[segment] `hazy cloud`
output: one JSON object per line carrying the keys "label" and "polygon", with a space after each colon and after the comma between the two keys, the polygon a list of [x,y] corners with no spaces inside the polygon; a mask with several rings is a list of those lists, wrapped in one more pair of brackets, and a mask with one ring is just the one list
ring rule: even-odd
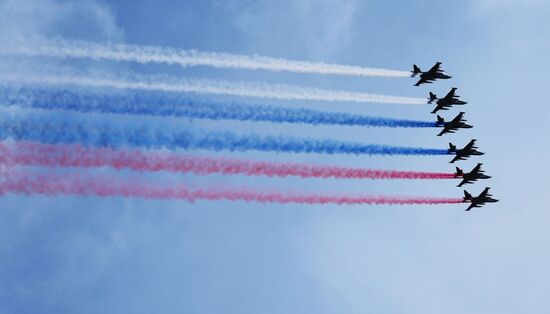
{"label": "hazy cloud", "polygon": [[359,0],[293,0],[284,2],[271,0],[245,2],[233,1],[221,5],[234,12],[234,22],[238,28],[256,43],[262,45],[268,45],[279,44],[287,48],[292,45],[302,48],[306,47],[307,55],[314,57],[320,57],[332,54],[347,45],[352,36],[355,13],[359,4]]}
{"label": "hazy cloud", "polygon": [[107,40],[116,41],[122,39],[123,33],[116,25],[115,19],[108,7],[93,0],[75,1],[37,0],[7,0],[0,3],[0,40],[31,39],[39,37],[45,37],[62,36],[68,38],[73,38],[95,40]]}

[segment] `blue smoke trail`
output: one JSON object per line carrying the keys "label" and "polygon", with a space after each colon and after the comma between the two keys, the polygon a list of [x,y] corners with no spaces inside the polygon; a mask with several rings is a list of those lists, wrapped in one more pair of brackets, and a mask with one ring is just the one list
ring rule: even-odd
{"label": "blue smoke trail", "polygon": [[401,128],[418,128],[439,127],[435,122],[384,118],[342,113],[330,113],[308,109],[296,109],[271,106],[260,106],[236,104],[227,104],[190,100],[153,93],[138,93],[127,96],[80,94],[69,91],[52,91],[23,88],[15,92],[5,89],[0,89],[0,105],[17,105],[25,107],[50,110],[55,109],[74,111],[86,113],[92,112],[179,117],[195,118],[217,120],[224,119],[246,121],[259,121],[279,123],[297,123],[335,125],[360,126]]}
{"label": "blue smoke trail", "polygon": [[23,117],[0,114],[0,140],[9,138],[17,140],[33,141],[50,144],[64,143],[69,144],[79,143],[86,146],[108,147],[115,148],[130,146],[147,148],[188,149],[194,149],[244,151],[252,150],[297,153],[351,154],[372,155],[446,155],[450,153],[445,149],[434,149],[407,147],[400,147],[328,140],[321,140],[281,136],[238,135],[230,132],[208,132],[204,133],[176,130],[170,130],[166,127],[160,128],[153,128],[145,126],[133,127],[128,126],[122,127],[109,125],[105,123],[83,120],[66,120],[61,117],[29,116]]}

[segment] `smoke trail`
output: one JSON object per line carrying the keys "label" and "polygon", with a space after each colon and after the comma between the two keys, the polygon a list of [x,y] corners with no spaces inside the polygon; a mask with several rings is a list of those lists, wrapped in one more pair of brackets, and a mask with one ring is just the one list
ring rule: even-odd
{"label": "smoke trail", "polygon": [[405,205],[422,204],[426,205],[445,204],[455,204],[463,202],[462,198],[437,198],[415,197],[377,196],[353,195],[332,195],[321,193],[306,193],[291,192],[287,193],[265,192],[243,189],[239,190],[201,189],[190,189],[185,186],[172,184],[168,187],[163,187],[156,184],[139,183],[134,180],[123,180],[110,177],[93,177],[82,175],[76,176],[48,174],[28,174],[11,172],[3,175],[5,179],[0,181],[0,194],[13,193],[28,195],[38,194],[50,196],[65,195],[90,196],[113,197],[113,196],[152,199],[177,199],[192,202],[199,200],[207,200],[212,201],[217,200],[288,204],[289,203],[312,204],[320,204],[391,205]]}
{"label": "smoke trail", "polygon": [[8,89],[0,89],[0,105],[18,105],[31,108],[71,110],[81,112],[92,112],[145,115],[179,117],[195,118],[216,120],[227,119],[245,121],[260,121],[280,123],[300,123],[315,124],[383,127],[420,128],[437,127],[436,122],[384,118],[342,113],[330,113],[308,109],[296,109],[271,106],[253,106],[234,103],[226,104],[191,100],[178,97],[172,97],[156,93],[140,93],[129,96],[79,94],[66,90],[56,92],[52,91],[23,88],[16,91]]}
{"label": "smoke trail", "polygon": [[294,163],[281,163],[228,159],[196,157],[154,152],[144,152],[137,150],[125,150],[117,151],[107,148],[88,148],[77,145],[51,145],[26,142],[17,142],[12,144],[0,143],[0,163],[10,163],[23,165],[40,166],[81,167],[87,168],[107,166],[117,169],[130,169],[136,171],[166,171],[182,173],[189,172],[202,175],[217,173],[224,174],[241,174],[255,176],[297,176],[305,178],[379,179],[452,179],[456,177],[451,173],[417,172],[407,171],[377,170],[328,166],[322,166]]}
{"label": "smoke trail", "polygon": [[49,144],[56,144],[61,143],[70,144],[79,143],[85,146],[109,147],[116,148],[124,146],[131,146],[149,148],[186,149],[196,149],[242,151],[252,150],[297,153],[349,154],[374,155],[445,155],[449,154],[448,150],[423,148],[390,146],[328,140],[321,140],[283,136],[268,136],[262,137],[255,134],[243,135],[227,132],[198,132],[170,130],[166,127],[160,128],[152,128],[145,125],[138,127],[125,127],[111,126],[105,123],[89,121],[65,120],[61,117],[49,117],[28,115],[24,117],[0,115],[0,139],[11,138],[20,141],[34,141]]}
{"label": "smoke trail", "polygon": [[25,75],[1,72],[0,79],[5,82],[32,84],[62,85],[137,90],[169,92],[179,92],[205,94],[228,95],[261,98],[266,98],[290,100],[337,101],[365,103],[408,104],[426,104],[425,99],[354,92],[302,87],[280,84],[269,84],[261,82],[239,82],[219,81],[203,79],[179,79],[162,76],[142,76],[134,74],[121,74],[116,78],[72,75],[41,75],[29,74]]}
{"label": "smoke trail", "polygon": [[194,50],[180,50],[162,47],[143,46],[107,43],[101,44],[89,42],[56,40],[58,41],[40,42],[31,44],[16,44],[0,46],[0,53],[7,54],[17,54],[29,56],[43,56],[63,58],[86,58],[98,60],[127,61],[141,63],[163,63],[171,65],[176,64],[184,67],[191,66],[209,66],[217,68],[230,68],[254,70],[283,71],[302,73],[327,74],[354,76],[397,77],[410,77],[410,72],[336,64],[298,61],[252,55],[243,55],[224,53],[201,52]]}

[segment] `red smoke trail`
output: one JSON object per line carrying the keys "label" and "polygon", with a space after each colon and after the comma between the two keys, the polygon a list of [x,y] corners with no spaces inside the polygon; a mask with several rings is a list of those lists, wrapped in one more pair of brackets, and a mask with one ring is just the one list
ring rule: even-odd
{"label": "red smoke trail", "polygon": [[165,171],[186,173],[190,172],[202,175],[213,173],[276,176],[280,177],[291,176],[323,178],[362,179],[452,179],[456,177],[451,173],[417,172],[407,171],[377,170],[328,166],[321,166],[293,163],[280,163],[227,159],[184,156],[174,154],[155,152],[145,152],[137,150],[123,150],[117,151],[107,148],[89,148],[78,145],[53,145],[24,142],[19,142],[11,144],[0,144],[0,161],[26,165],[58,166],[69,167],[82,167],[86,168],[106,166],[118,169],[126,168],[138,171]]}
{"label": "red smoke trail", "polygon": [[313,204],[360,204],[364,205],[377,204],[396,205],[419,204],[431,205],[436,204],[448,204],[463,203],[463,198],[430,198],[386,196],[342,195],[309,194],[293,192],[288,193],[262,192],[251,190],[221,190],[189,189],[185,186],[180,185],[165,187],[161,187],[156,184],[139,183],[132,179],[120,180],[110,177],[64,176],[52,174],[33,174],[8,170],[0,180],[0,194],[13,193],[29,195],[38,194],[50,196],[64,195],[93,196],[111,197],[111,196],[143,198],[148,199],[177,199],[192,202],[199,200],[219,200],[285,204],[290,203]]}

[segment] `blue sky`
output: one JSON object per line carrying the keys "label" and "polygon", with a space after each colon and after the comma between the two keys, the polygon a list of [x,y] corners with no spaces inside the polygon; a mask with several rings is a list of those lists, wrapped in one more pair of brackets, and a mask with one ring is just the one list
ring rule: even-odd
{"label": "blue sky", "polygon": [[[547,291],[550,287],[550,235],[548,229],[548,142],[550,109],[545,102],[550,64],[547,57],[550,4],[542,0],[414,1],[303,0],[283,1],[19,1],[0,1],[0,40],[5,43],[17,38],[58,37],[230,52],[408,70],[414,62],[425,68],[440,60],[453,79],[417,89],[409,79],[358,78],[197,68],[182,69],[174,66],[101,63],[40,59],[32,62],[114,71],[118,70],[234,80],[253,80],[425,98],[430,90],[442,95],[453,85],[468,103],[464,109],[474,128],[444,138],[436,137],[434,130],[395,130],[211,121],[93,116],[114,123],[147,123],[193,129],[231,129],[238,133],[282,134],[357,141],[444,148],[450,140],[460,145],[475,137],[486,155],[458,164],[467,170],[480,161],[493,179],[487,183],[501,202],[465,214],[461,205],[423,207],[263,205],[223,202],[142,201],[137,199],[22,196],[11,195],[0,198],[0,312],[5,313],[501,313],[547,313],[550,307]],[[395,182],[281,179],[211,176],[171,176],[165,173],[147,177],[152,181],[175,180],[203,186],[254,186],[270,188],[415,195],[461,196],[455,182]],[[217,155],[281,161],[308,161],[338,165],[411,170],[453,171],[446,157],[379,157],[257,153],[221,153]],[[232,97],[238,100],[412,119],[432,119],[429,106],[307,102],[261,101]],[[476,195],[486,184],[481,182],[467,188]],[[225,100],[229,98],[204,96],[209,99]]]}

